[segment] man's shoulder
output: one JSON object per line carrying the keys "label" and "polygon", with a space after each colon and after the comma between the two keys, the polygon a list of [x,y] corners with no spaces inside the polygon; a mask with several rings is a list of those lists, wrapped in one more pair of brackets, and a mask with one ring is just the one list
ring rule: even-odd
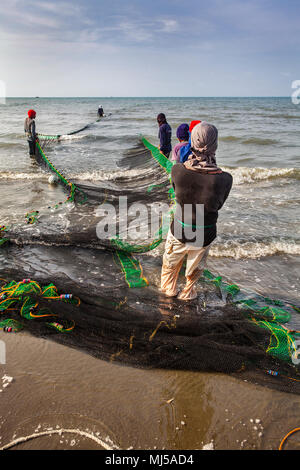
{"label": "man's shoulder", "polygon": [[160,126],[160,129],[162,129],[166,131],[171,131],[171,126],[166,122],[164,123]]}
{"label": "man's shoulder", "polygon": [[233,182],[233,178],[231,174],[230,173],[226,171],[222,171],[221,175],[220,173],[221,179],[221,184],[225,187],[230,190],[232,186]]}
{"label": "man's shoulder", "polygon": [[172,176],[178,175],[177,174],[182,172],[184,169],[184,165],[181,163],[175,163],[172,168],[171,173]]}
{"label": "man's shoulder", "polygon": [[232,173],[230,173],[226,171],[222,170],[222,174],[224,179],[226,178],[227,180],[232,182],[233,178],[231,174]]}

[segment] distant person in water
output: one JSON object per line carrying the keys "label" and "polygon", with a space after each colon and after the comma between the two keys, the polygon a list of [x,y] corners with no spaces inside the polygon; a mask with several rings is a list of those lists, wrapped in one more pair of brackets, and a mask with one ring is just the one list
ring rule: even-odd
{"label": "distant person in water", "polygon": [[176,135],[179,141],[179,142],[174,148],[172,152],[172,160],[177,162],[178,164],[180,161],[180,149],[188,144],[190,136],[189,129],[189,125],[185,123],[183,123],[177,128]]}
{"label": "distant person in water", "polygon": [[191,133],[194,127],[202,121],[198,120],[192,120],[189,127],[189,136],[188,143],[180,148],[179,153],[179,161],[180,163],[184,163],[188,158],[191,153]]}
{"label": "distant person in water", "polygon": [[104,111],[102,105],[99,105],[98,110],[98,117],[103,117],[104,115]]}
{"label": "distant person in water", "polygon": [[159,127],[159,133],[158,135],[160,142],[159,150],[163,153],[168,159],[172,149],[171,142],[172,130],[169,124],[167,123],[165,114],[161,113],[157,115],[157,120]]}
{"label": "distant person in water", "polygon": [[37,137],[35,121],[36,113],[32,108],[28,112],[28,116],[25,120],[24,127],[24,131],[27,137],[28,142],[29,146],[29,153],[31,157],[35,156],[35,152],[36,142]]}
{"label": "distant person in water", "polygon": [[[215,154],[218,146],[218,132],[214,125],[203,122],[194,127],[191,134],[191,153],[187,161],[182,164],[175,164],[172,169],[171,177],[176,199],[176,210],[170,227],[165,246],[161,276],[161,292],[170,297],[176,297],[181,300],[191,300],[197,298],[196,284],[203,272],[210,247],[217,234],[216,226],[218,217],[218,212],[222,207],[230,192],[232,185],[232,176],[217,166]],[[185,286],[178,296],[176,287],[179,273],[186,257],[186,264],[185,274],[186,280]],[[200,213],[203,219],[197,218]]]}

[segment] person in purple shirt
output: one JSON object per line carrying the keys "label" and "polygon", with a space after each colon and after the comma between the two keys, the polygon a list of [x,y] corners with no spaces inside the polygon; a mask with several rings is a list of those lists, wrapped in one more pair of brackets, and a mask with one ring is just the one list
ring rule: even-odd
{"label": "person in purple shirt", "polygon": [[179,141],[179,142],[174,148],[172,152],[172,160],[177,162],[178,164],[180,161],[180,149],[184,146],[188,145],[190,135],[189,130],[189,125],[185,123],[183,123],[177,128],[176,135]]}
{"label": "person in purple shirt", "polygon": [[163,153],[168,159],[172,149],[171,142],[172,130],[169,124],[167,123],[165,114],[161,113],[157,115],[157,120],[159,127],[159,133],[158,135],[160,142],[159,150]]}

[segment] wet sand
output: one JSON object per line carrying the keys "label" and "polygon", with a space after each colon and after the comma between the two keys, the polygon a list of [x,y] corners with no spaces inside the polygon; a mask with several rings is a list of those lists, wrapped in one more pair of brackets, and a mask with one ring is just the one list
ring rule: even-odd
{"label": "wet sand", "polygon": [[[16,439],[38,433],[48,432],[52,435],[39,437],[13,447],[13,449],[84,449],[181,450],[217,449],[276,450],[285,434],[299,425],[300,397],[292,394],[283,393],[220,374],[158,370],[142,370],[105,362],[80,352],[44,339],[36,338],[25,332],[14,334],[0,332],[0,339],[6,343],[6,365],[0,365],[0,447]],[[300,440],[296,433],[286,444],[287,449],[300,449]],[[62,429],[79,431],[76,433],[58,432]]]}

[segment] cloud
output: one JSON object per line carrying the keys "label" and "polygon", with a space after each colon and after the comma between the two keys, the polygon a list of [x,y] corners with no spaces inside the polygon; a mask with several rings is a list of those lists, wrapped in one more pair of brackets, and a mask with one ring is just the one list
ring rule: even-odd
{"label": "cloud", "polygon": [[139,23],[135,22],[135,23],[128,21],[122,21],[116,29],[123,33],[125,37],[136,42],[144,42],[152,40],[153,36],[153,35],[149,29],[147,24],[143,23]]}
{"label": "cloud", "polygon": [[23,1],[13,0],[8,6],[7,8],[3,8],[1,12],[3,27],[9,28],[16,30],[18,25],[22,25],[28,27],[39,25],[43,27],[58,29],[61,25],[59,18],[55,18],[52,16],[40,14],[36,10],[24,7]]}
{"label": "cloud", "polygon": [[120,39],[118,35],[122,38],[131,42],[152,44],[152,43],[160,41],[161,37],[156,33],[164,33],[168,34],[177,31],[179,27],[178,21],[173,19],[162,19],[153,17],[149,20],[147,20],[136,18],[129,18],[125,16],[116,16],[112,18],[112,22],[116,21],[116,23],[112,26],[101,28],[102,33],[115,33],[109,38],[117,40]]}
{"label": "cloud", "polygon": [[163,20],[159,20],[163,25],[161,31],[169,33],[173,32],[178,30],[179,26],[177,21],[173,19],[161,19]]}
{"label": "cloud", "polygon": [[153,0],[149,3],[145,0],[28,0],[10,0],[2,10],[0,20],[0,48],[1,78],[14,84],[14,95],[27,94],[28,85],[22,77],[28,73],[28,61],[34,61],[34,75],[31,79],[33,87],[49,86],[49,94],[55,94],[56,86],[65,82],[65,94],[70,93],[67,84],[69,76],[80,75],[76,83],[78,90],[87,89],[95,76],[95,83],[107,73],[107,92],[112,95],[116,93],[114,87],[125,95],[130,90],[138,89],[140,94],[153,94],[176,93],[176,89],[189,95],[212,93],[212,89],[218,88],[218,94],[252,92],[261,95],[264,83],[273,85],[274,95],[287,77],[286,71],[297,77],[300,73],[299,63],[296,59],[297,45],[300,41],[299,30],[299,0],[213,0],[207,2],[192,0],[183,8],[180,0]]}

